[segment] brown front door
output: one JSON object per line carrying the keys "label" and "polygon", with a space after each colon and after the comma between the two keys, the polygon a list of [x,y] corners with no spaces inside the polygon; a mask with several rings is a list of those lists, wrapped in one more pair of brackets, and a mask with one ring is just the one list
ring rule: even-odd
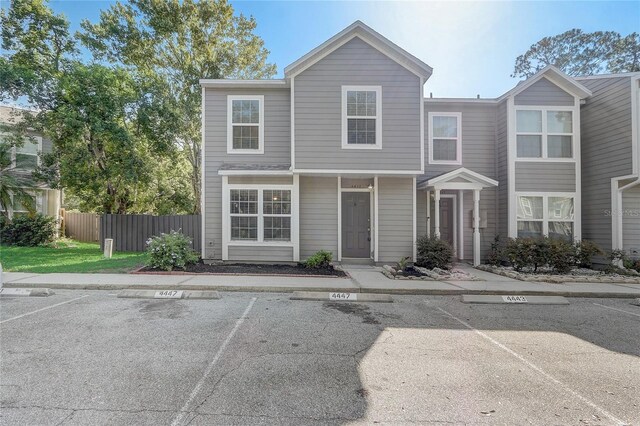
{"label": "brown front door", "polygon": [[452,198],[441,198],[440,203],[440,238],[445,241],[447,241],[453,248],[454,244],[454,233],[453,227],[455,226],[454,221],[454,210],[453,206],[454,204]]}
{"label": "brown front door", "polygon": [[342,257],[351,258],[370,258],[370,194],[367,192],[343,192],[342,197]]}

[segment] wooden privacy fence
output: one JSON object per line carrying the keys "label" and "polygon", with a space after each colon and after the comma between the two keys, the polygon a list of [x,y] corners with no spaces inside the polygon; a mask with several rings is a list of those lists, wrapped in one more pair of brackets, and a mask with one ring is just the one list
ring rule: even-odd
{"label": "wooden privacy fence", "polygon": [[64,231],[65,236],[81,242],[98,242],[100,238],[99,231],[100,215],[93,213],[75,213],[61,211]]}
{"label": "wooden privacy fence", "polygon": [[146,247],[146,242],[150,237],[159,235],[163,233],[168,233],[173,230],[181,232],[193,240],[193,249],[199,252],[201,248],[201,215],[177,215],[165,216],[110,214],[103,214],[100,219],[100,240],[101,248],[104,248],[104,238],[113,238],[113,251],[144,251]]}

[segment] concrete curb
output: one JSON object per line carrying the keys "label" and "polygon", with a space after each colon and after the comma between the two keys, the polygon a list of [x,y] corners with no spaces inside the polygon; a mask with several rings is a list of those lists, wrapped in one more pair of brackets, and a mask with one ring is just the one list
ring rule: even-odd
{"label": "concrete curb", "polygon": [[[15,286],[17,287],[3,287],[0,295],[4,297],[47,297],[56,294],[48,288],[37,288],[21,287]],[[24,293],[19,290],[28,290]]]}
{"label": "concrete curb", "polygon": [[301,291],[294,291],[292,297],[291,295],[290,300],[301,300],[324,301],[341,302],[352,303],[363,302],[386,303],[392,303],[393,301],[392,297],[388,294],[361,293],[347,292],[343,292],[357,298],[350,300],[346,299],[340,300],[331,299],[330,295],[336,292],[323,292]]}
{"label": "concrete curb", "polygon": [[157,290],[141,290],[127,289],[122,291],[116,296],[119,298],[134,298],[157,299],[171,300],[190,299],[221,299],[220,294],[216,291],[197,291],[185,290],[180,296],[175,298],[161,297],[156,297]]}
{"label": "concrete curb", "polygon": [[49,283],[44,284],[32,283],[13,282],[8,284],[15,288],[30,288],[78,290],[123,290],[127,289],[144,290],[177,290],[241,292],[291,293],[296,291],[319,292],[368,293],[399,295],[441,295],[439,296],[468,294],[485,295],[514,295],[537,296],[558,296],[584,298],[622,298],[633,299],[638,298],[638,293],[610,292],[561,291],[555,290],[542,291],[530,290],[470,290],[462,288],[456,289],[427,289],[379,288],[366,287],[354,288],[327,287],[291,286],[247,286],[180,284],[153,285],[137,284],[103,284]]}

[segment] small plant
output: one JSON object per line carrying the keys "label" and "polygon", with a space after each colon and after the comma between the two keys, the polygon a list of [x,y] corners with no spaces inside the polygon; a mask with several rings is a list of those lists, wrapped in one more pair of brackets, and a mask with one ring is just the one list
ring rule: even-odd
{"label": "small plant", "polygon": [[503,254],[503,250],[500,243],[500,236],[496,235],[490,247],[490,251],[487,260],[490,265],[495,266],[499,266],[502,260]]}
{"label": "small plant", "polygon": [[41,214],[36,214],[32,216],[21,215],[14,217],[11,222],[3,220],[0,229],[0,241],[4,244],[20,246],[27,246],[31,247],[49,244],[55,239],[56,225],[55,219]]}
{"label": "small plant", "polygon": [[509,238],[504,251],[507,258],[514,270],[518,271],[533,266],[532,257],[534,240],[530,238]]}
{"label": "small plant", "polygon": [[576,263],[576,246],[573,244],[565,240],[557,239],[548,240],[548,264],[557,272],[563,274],[570,272]]}
{"label": "small plant", "polygon": [[320,250],[308,258],[303,263],[304,266],[308,268],[328,268],[332,260],[332,253],[328,251],[324,250]]}
{"label": "small plant", "polygon": [[397,264],[397,269],[399,272],[404,271],[407,267],[411,259],[410,257],[404,257],[400,259],[400,260]]}
{"label": "small plant", "polygon": [[417,241],[417,258],[415,264],[418,266],[430,269],[438,268],[443,269],[449,269],[453,256],[453,249],[449,243],[445,241],[435,237],[422,236]]}
{"label": "small plant", "polygon": [[197,253],[191,249],[191,239],[183,234],[179,231],[172,231],[168,234],[163,234],[150,238],[147,242],[147,251],[148,255],[147,266],[168,271],[175,269],[185,269],[187,265],[198,262],[199,257]]}
{"label": "small plant", "polygon": [[629,260],[625,251],[621,249],[615,249],[608,253],[608,257],[609,263],[605,269],[605,273],[617,273],[625,263]]}
{"label": "small plant", "polygon": [[575,247],[576,251],[576,261],[579,266],[583,268],[592,268],[593,257],[600,255],[604,255],[604,253],[600,247],[595,243],[591,241],[587,240],[583,240],[576,243]]}

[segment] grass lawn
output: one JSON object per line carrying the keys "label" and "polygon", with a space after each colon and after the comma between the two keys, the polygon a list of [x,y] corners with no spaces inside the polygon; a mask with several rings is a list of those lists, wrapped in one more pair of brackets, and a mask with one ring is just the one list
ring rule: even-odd
{"label": "grass lawn", "polygon": [[134,252],[114,252],[112,259],[105,259],[99,245],[95,243],[85,243],[65,240],[56,243],[56,247],[30,247],[0,246],[0,260],[4,271],[17,272],[50,273],[91,273],[95,272],[118,273],[126,273],[144,264],[146,253]]}

